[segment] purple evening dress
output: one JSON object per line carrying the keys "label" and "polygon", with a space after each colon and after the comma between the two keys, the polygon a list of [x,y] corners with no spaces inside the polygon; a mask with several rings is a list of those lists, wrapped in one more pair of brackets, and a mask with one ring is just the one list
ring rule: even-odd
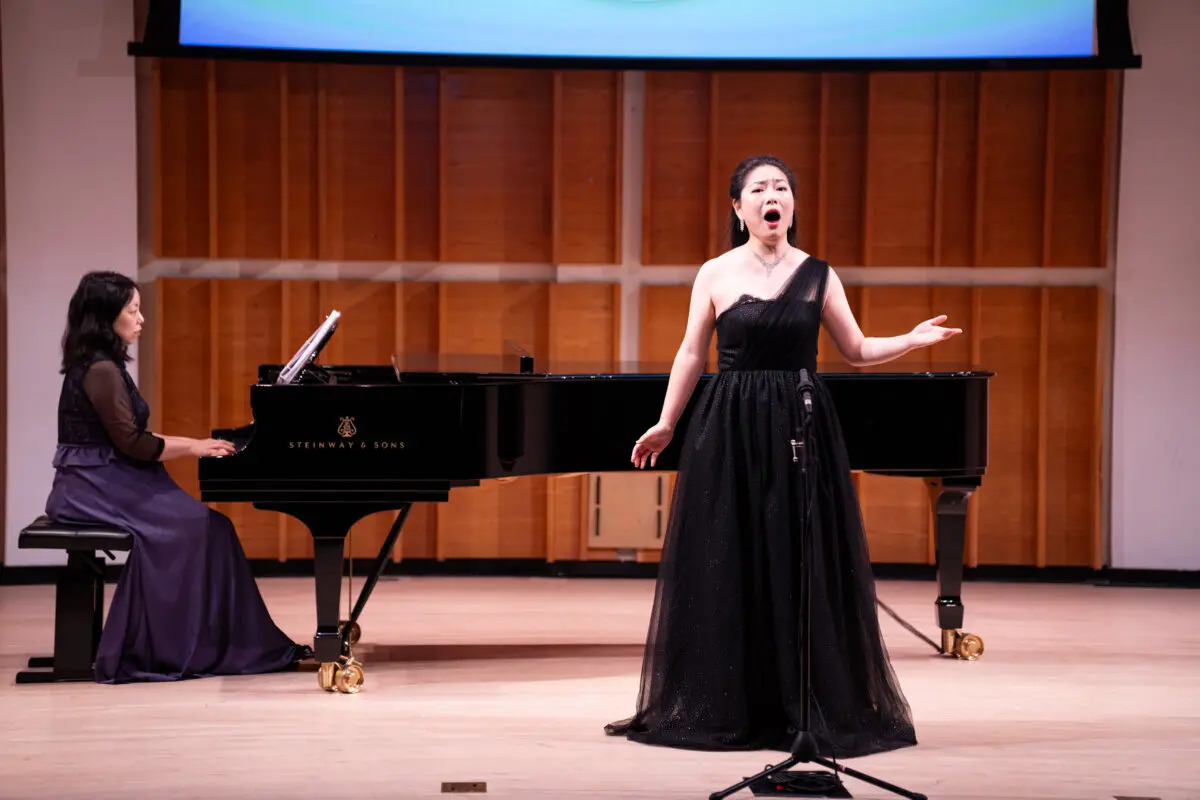
{"label": "purple evening dress", "polygon": [[281,671],[307,655],[309,649],[293,642],[270,618],[231,520],[182,491],[158,459],[165,442],[146,430],[150,411],[125,367],[100,354],[65,374],[58,409],[58,443],[53,462],[57,472],[46,505],[47,516],[63,522],[103,522],[129,531],[135,539],[108,611],[94,667],[95,681],[109,684]]}

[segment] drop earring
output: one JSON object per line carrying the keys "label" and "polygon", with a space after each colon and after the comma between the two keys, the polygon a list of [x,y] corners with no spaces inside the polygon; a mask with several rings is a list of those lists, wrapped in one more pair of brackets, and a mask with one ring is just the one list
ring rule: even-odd
{"label": "drop earring", "polygon": [[740,230],[744,232],[745,230],[745,226],[744,219],[740,219],[739,224]]}

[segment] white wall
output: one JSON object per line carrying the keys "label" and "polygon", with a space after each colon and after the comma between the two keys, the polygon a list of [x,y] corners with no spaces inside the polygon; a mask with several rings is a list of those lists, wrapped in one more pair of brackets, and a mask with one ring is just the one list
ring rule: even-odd
{"label": "white wall", "polygon": [[62,563],[62,555],[17,549],[17,531],[42,512],[54,473],[51,465],[56,431],[56,408],[61,381],[59,345],[68,301],[80,276],[91,269],[111,269],[136,276],[138,254],[134,64],[124,51],[133,34],[133,0],[4,0],[0,5],[3,63],[4,142],[8,264],[7,363],[7,439],[5,564],[9,566]]}
{"label": "white wall", "polygon": [[1115,286],[1111,540],[1112,567],[1200,570],[1200,127],[1200,57],[1195,43],[1200,40],[1200,2],[1193,0],[1134,0],[1130,6],[1135,49],[1143,55],[1143,68],[1125,75]]}

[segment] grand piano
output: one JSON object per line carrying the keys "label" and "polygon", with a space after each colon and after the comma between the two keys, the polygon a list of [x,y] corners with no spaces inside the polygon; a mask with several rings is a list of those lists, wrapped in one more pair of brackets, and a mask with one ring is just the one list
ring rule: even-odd
{"label": "grand piano", "polygon": [[[517,353],[502,370],[454,371],[439,367],[412,370],[409,365],[318,366],[315,358],[334,332],[340,315],[335,310],[286,365],[260,365],[257,383],[250,387],[251,423],[212,433],[237,445],[234,455],[199,459],[199,485],[203,502],[242,502],[295,517],[307,526],[313,538],[317,625],[313,645],[322,690],[355,693],[364,681],[363,665],[352,652],[361,632],[357,622],[385,566],[414,502],[446,502],[454,489],[494,479],[541,474],[629,471],[632,444],[659,415],[669,375],[662,373],[537,372],[532,357]],[[982,638],[962,631],[964,612],[961,596],[967,504],[987,468],[989,371],[821,373],[837,405],[853,470],[913,478],[927,482],[935,521],[938,595],[935,604],[941,644],[926,639],[942,654],[972,660],[982,653]],[[344,541],[351,526],[367,515],[386,510],[399,511],[346,621],[339,619],[339,590],[344,568]],[[657,459],[656,470],[677,469],[681,434]],[[690,405],[676,427],[683,432],[691,412]],[[693,400],[711,375],[704,375]]]}

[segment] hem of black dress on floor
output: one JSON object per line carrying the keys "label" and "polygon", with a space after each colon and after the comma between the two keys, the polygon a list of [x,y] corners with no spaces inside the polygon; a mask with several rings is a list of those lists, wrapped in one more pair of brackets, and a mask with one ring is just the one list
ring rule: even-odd
{"label": "hem of black dress on floor", "polygon": [[[773,741],[757,741],[744,744],[728,744],[677,739],[632,730],[624,723],[611,723],[603,728],[607,736],[615,738],[623,738],[631,742],[643,745],[701,752],[744,752],[767,751],[790,753],[795,736],[791,734]],[[886,742],[877,742],[868,746],[830,748],[827,743],[822,743],[817,750],[820,756],[835,760],[859,758],[912,748],[918,744],[914,731],[894,733]]]}

